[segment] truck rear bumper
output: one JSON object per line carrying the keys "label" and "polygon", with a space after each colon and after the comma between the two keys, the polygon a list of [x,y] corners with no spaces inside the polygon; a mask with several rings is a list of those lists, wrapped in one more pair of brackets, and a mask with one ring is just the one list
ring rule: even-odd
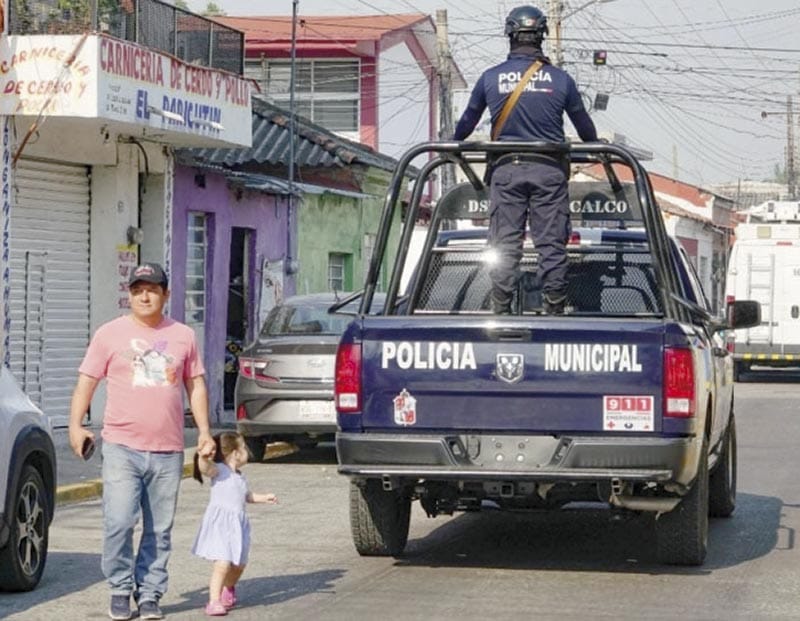
{"label": "truck rear bumper", "polygon": [[436,435],[361,434],[340,432],[335,436],[340,473],[357,478],[396,477],[413,479],[462,480],[485,481],[489,480],[596,481],[620,480],[664,483],[680,479],[683,470],[696,450],[694,437],[659,437],[525,436],[490,434]]}

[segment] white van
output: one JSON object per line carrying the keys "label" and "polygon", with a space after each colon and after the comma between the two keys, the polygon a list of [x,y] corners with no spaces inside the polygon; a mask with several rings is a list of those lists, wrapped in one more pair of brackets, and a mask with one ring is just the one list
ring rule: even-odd
{"label": "white van", "polygon": [[[777,219],[793,217],[800,210],[796,208],[787,213],[788,209],[774,209],[759,216],[760,222],[751,217],[749,222],[741,223],[735,228],[736,239],[729,259],[726,283],[726,300],[755,300],[761,303],[762,322],[760,326],[734,332],[734,378],[738,380],[740,372],[755,364],[775,367],[800,366],[800,219]],[[787,208],[797,206],[797,201],[782,205],[776,202],[775,206]]]}

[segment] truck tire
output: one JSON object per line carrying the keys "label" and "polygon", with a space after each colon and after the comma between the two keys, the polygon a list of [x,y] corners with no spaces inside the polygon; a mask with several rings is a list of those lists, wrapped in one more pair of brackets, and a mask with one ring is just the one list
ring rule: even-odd
{"label": "truck tire", "polygon": [[30,465],[25,465],[21,473],[20,479],[12,491],[11,515],[7,516],[11,526],[11,534],[6,546],[0,550],[0,590],[15,591],[29,591],[36,587],[43,573],[47,558],[50,512],[44,480],[38,470]]}
{"label": "truck tire", "polygon": [[700,565],[704,562],[707,551],[708,536],[709,490],[708,455],[707,439],[702,446],[697,475],[691,488],[674,510],[659,516],[656,521],[656,532],[658,557],[661,563],[679,565]]}
{"label": "truck tire", "polygon": [[733,377],[734,382],[741,382],[741,374],[748,370],[747,364],[743,362],[734,362]]}
{"label": "truck tire", "polygon": [[350,490],[350,518],[352,538],[357,552],[363,556],[398,556],[406,546],[409,531],[411,500],[409,496],[401,490],[385,491],[382,487],[381,480],[369,479],[362,486],[351,481]]}
{"label": "truck tire", "polygon": [[709,476],[709,516],[714,517],[728,517],[734,512],[736,501],[737,467],[737,445],[734,413],[731,411],[728,429],[726,433],[722,450],[717,464]]}

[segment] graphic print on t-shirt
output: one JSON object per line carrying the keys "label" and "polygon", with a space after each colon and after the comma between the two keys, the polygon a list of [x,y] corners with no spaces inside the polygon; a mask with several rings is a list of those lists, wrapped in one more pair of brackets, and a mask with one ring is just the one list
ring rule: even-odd
{"label": "graphic print on t-shirt", "polygon": [[167,341],[158,341],[152,344],[142,339],[133,338],[131,342],[131,349],[129,353],[132,371],[132,385],[149,387],[158,386],[169,386],[176,383],[176,371],[172,365],[174,358],[166,353]]}

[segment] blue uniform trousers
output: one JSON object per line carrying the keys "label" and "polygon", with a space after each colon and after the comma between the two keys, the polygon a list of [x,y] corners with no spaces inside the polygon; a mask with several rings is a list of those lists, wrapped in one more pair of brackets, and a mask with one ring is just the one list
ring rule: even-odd
{"label": "blue uniform trousers", "polygon": [[491,271],[493,304],[500,307],[509,305],[519,279],[526,220],[528,220],[532,239],[539,256],[538,270],[544,294],[561,295],[567,290],[567,259],[566,246],[570,233],[568,186],[567,174],[559,162],[520,161],[500,165],[493,171],[490,188],[490,221],[489,244],[497,253],[497,262]]}

